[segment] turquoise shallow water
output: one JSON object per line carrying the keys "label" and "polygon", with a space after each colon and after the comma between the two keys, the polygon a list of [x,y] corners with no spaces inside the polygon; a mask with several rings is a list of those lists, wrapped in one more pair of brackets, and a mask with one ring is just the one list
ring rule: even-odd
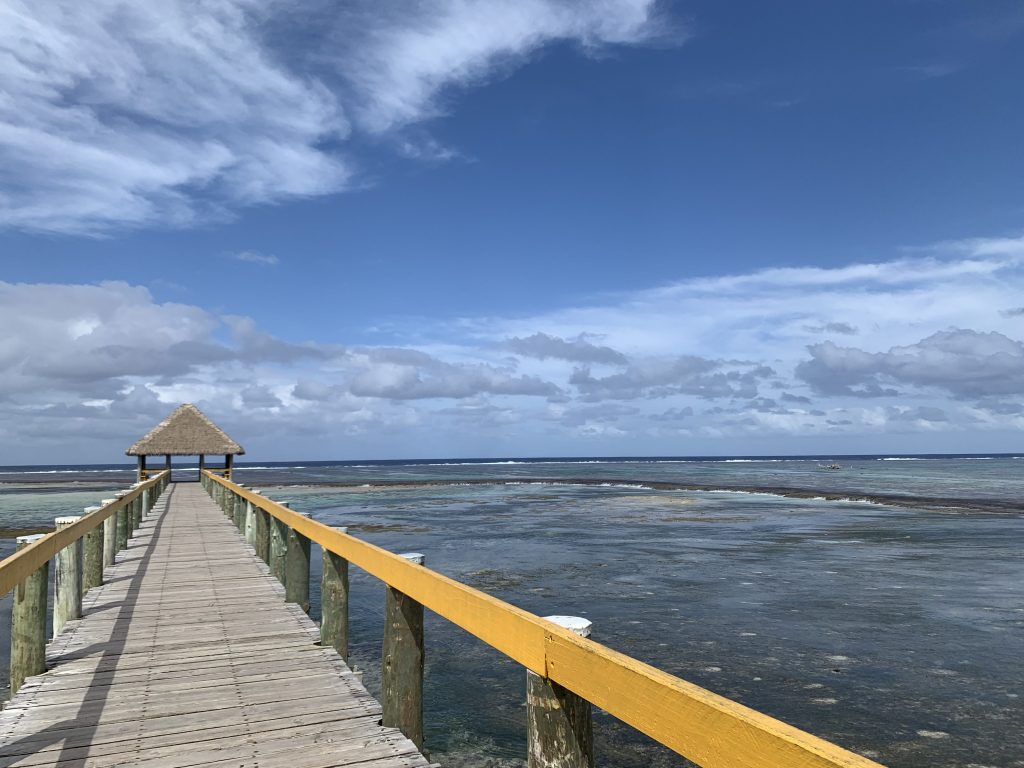
{"label": "turquoise shallow water", "polygon": [[[424,551],[430,566],[534,612],[585,615],[594,622],[594,639],[893,766],[1024,766],[1021,690],[1024,686],[1024,518],[1016,505],[1022,464],[1016,459],[885,462],[872,459],[842,462],[842,471],[819,470],[819,461],[756,462],[331,466],[239,470],[239,478],[304,511],[394,551]],[[524,752],[523,670],[440,618],[428,615],[427,713],[428,747],[447,765],[515,765]],[[0,514],[6,527],[40,524],[109,494],[121,476],[111,472],[100,481],[75,475],[27,487],[22,476],[0,489]],[[353,570],[353,656],[372,688],[377,685],[383,589],[378,581]],[[607,766],[673,765],[679,761],[600,712],[595,722],[600,764]],[[799,492],[801,496],[637,487],[639,482],[766,487]],[[839,493],[906,496],[914,505],[822,500],[815,496]],[[515,484],[426,485],[422,483],[495,478],[514,480]],[[921,498],[962,500],[960,507],[920,502]],[[604,485],[567,484],[570,478],[590,479]],[[359,487],[389,480],[410,485]]]}

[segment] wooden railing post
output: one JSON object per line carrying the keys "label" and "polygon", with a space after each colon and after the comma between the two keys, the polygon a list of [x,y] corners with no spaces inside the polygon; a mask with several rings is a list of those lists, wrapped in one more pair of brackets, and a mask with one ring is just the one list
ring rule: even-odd
{"label": "wooden railing post", "polygon": [[[592,708],[590,703],[561,686],[529,670],[527,674],[527,718],[528,768],[594,768],[594,759],[592,724]],[[549,616],[546,619],[570,630],[583,637],[589,636],[592,625],[590,621],[579,617]]]}
{"label": "wooden railing post", "polygon": [[[14,589],[11,616],[10,687],[12,697],[17,692],[27,677],[40,674],[46,671],[46,660],[45,656],[46,638],[49,562],[45,562]],[[16,549],[20,550],[41,539],[45,534],[16,537]]]}
{"label": "wooden railing post", "polygon": [[[129,540],[134,534],[135,528],[134,505],[134,500],[125,503],[124,507],[126,516],[127,534]],[[116,495],[126,496],[130,491],[126,491],[124,492],[118,492]]]}
{"label": "wooden railing post", "polygon": [[136,532],[141,525],[142,513],[141,515],[142,503],[141,493],[130,503],[129,511],[132,536]]}
{"label": "wooden railing post", "polygon": [[[239,495],[236,497],[236,501],[234,509],[233,521],[236,527],[239,531],[243,531],[247,501]],[[239,488],[245,488],[244,484],[239,484]]]}
{"label": "wooden railing post", "polygon": [[[83,596],[92,588],[103,584],[104,534],[103,526],[98,525],[84,536],[82,591]],[[98,511],[101,507],[93,506],[84,508],[84,514],[87,516]]]}
{"label": "wooden railing post", "polygon": [[[384,635],[383,639],[381,688],[382,692],[383,726],[396,727],[420,749],[423,745],[423,714],[422,697],[424,660],[423,605],[390,586],[386,586]],[[422,566],[426,558],[420,553],[408,553],[401,556]]]}
{"label": "wooden railing post", "polygon": [[270,555],[270,521],[271,517],[268,512],[257,507],[254,508],[255,526],[255,532],[254,547],[257,555],[265,562],[269,565]]}
{"label": "wooden railing post", "polygon": [[[67,621],[80,618],[82,607],[82,540],[78,539],[57,553],[55,560],[55,571],[53,633],[54,637],[58,636]],[[58,531],[79,521],[81,516],[57,517],[54,522]]]}
{"label": "wooden railing post", "polygon": [[146,488],[143,492],[141,497],[142,501],[142,516],[148,516],[149,513],[152,507],[152,491],[150,488]]}
{"label": "wooden railing post", "polygon": [[[310,608],[310,560],[311,542],[307,537],[298,532],[293,528],[287,527],[287,540],[285,558],[285,569],[284,580],[286,595],[286,602],[297,603],[304,612],[308,613]],[[310,516],[306,513],[301,513],[305,517]]]}
{"label": "wooden railing post", "polygon": [[[282,585],[286,585],[286,557],[289,541],[289,528],[285,523],[270,515],[269,523],[270,527],[269,562],[268,563],[271,573]],[[276,502],[283,506],[288,507],[289,502]]]}
{"label": "wooden railing post", "polygon": [[[332,646],[347,664],[349,656],[348,640],[349,604],[349,585],[348,560],[324,548],[322,554],[321,609],[321,646]],[[347,533],[347,527],[338,527],[342,533]]]}
{"label": "wooden railing post", "polygon": [[[127,505],[123,505],[116,513],[116,535],[117,551],[127,549],[130,532],[130,526]],[[115,500],[122,498],[126,494],[123,492],[119,492],[115,494]]]}
{"label": "wooden railing post", "polygon": [[[109,516],[104,522],[103,529],[104,542],[103,559],[104,568],[109,567],[114,564],[117,551],[117,514]],[[114,500],[106,499],[100,503],[103,506]]]}
{"label": "wooden railing post", "polygon": [[[244,535],[246,543],[255,548],[256,542],[256,518],[257,508],[251,502],[247,502],[245,512]],[[258,495],[262,493],[261,489],[252,489],[253,493]]]}

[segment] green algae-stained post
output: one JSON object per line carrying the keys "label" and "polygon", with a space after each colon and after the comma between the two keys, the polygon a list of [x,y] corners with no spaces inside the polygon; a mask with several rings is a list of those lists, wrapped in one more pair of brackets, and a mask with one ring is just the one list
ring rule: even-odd
{"label": "green algae-stained post", "polygon": [[[310,559],[311,543],[309,539],[292,528],[287,528],[287,540],[285,558],[285,576],[286,602],[296,603],[308,614],[310,606]],[[306,518],[309,514],[302,513]]]}
{"label": "green algae-stained post", "polygon": [[[239,531],[243,531],[247,505],[248,504],[244,498],[239,494],[236,498],[234,509],[233,522],[236,527]],[[243,484],[239,484],[239,487],[244,489],[246,486]]]}
{"label": "green algae-stained post", "polygon": [[[397,728],[419,748],[423,747],[423,681],[424,659],[423,605],[390,586],[386,586],[384,635],[383,639],[381,685],[382,695],[383,725]],[[424,555],[417,553],[406,553],[403,557],[418,565],[424,565]]]}
{"label": "green algae-stained post", "polygon": [[[282,585],[286,585],[286,557],[289,541],[289,528],[283,521],[271,516],[270,523],[269,566],[271,573]],[[288,506],[288,502],[277,502],[283,506]]]}
{"label": "green algae-stained post", "polygon": [[[591,704],[574,693],[528,669],[527,674],[527,731],[529,768],[593,768],[594,760]],[[591,629],[591,621],[579,617],[561,616],[548,616],[544,618],[587,638]]]}
{"label": "green algae-stained post", "polygon": [[[348,560],[324,548],[322,552],[321,607],[322,614],[321,623],[321,645],[325,647],[333,647],[347,664],[349,653],[348,645],[349,621],[349,585]],[[347,527],[338,527],[342,533],[347,533]]]}
{"label": "green algae-stained post", "polygon": [[[14,589],[11,616],[12,623],[11,628],[10,677],[11,695],[16,694],[26,678],[46,672],[46,638],[49,562],[45,562]],[[19,551],[44,537],[44,533],[16,538],[16,547]]]}
{"label": "green algae-stained post", "polygon": [[[79,538],[57,553],[55,560],[54,607],[53,620],[53,633],[55,638],[60,633],[67,621],[81,618],[82,606],[82,539]],[[81,516],[57,517],[54,522],[58,531],[79,521]]]}
{"label": "green algae-stained post", "polygon": [[[104,526],[101,524],[96,526],[84,536],[82,591],[83,596],[91,589],[103,584]],[[97,506],[84,508],[84,515],[89,515],[97,512],[102,508]]]}
{"label": "green algae-stained post", "polygon": [[143,502],[143,496],[141,492],[132,502],[132,523],[133,531],[138,530],[141,526],[143,515],[143,511],[144,507]]}
{"label": "green algae-stained post", "polygon": [[[130,534],[130,522],[127,504],[124,504],[116,513],[116,538],[117,550],[120,551],[127,548]],[[115,500],[121,499],[128,492],[117,492],[115,495]]]}
{"label": "green algae-stained post", "polygon": [[254,545],[256,553],[263,561],[269,564],[270,548],[270,515],[264,510],[257,507],[255,510],[255,532]]}

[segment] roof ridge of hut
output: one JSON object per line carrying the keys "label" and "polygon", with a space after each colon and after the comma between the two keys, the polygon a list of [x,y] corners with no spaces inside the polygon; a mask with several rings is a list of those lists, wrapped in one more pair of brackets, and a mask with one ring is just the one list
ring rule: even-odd
{"label": "roof ridge of hut", "polygon": [[141,456],[152,455],[238,455],[246,453],[244,448],[231,438],[192,403],[184,403],[143,437],[126,450],[127,455]]}

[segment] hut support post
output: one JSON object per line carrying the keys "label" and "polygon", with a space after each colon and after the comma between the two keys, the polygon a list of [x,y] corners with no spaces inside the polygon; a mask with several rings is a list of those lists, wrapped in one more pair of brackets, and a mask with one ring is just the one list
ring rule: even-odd
{"label": "hut support post", "polygon": [[[594,759],[591,704],[574,693],[528,669],[527,674],[527,720],[528,768],[594,768]],[[585,637],[590,635],[591,622],[580,617],[548,616],[547,619]]]}
{"label": "hut support post", "polygon": [[233,462],[233,455],[229,454],[225,456],[225,466],[224,475],[225,479],[230,480],[232,476]]}
{"label": "hut support post", "polygon": [[[45,658],[49,562],[45,562],[14,589],[11,614],[10,685],[12,696],[16,694],[26,678],[47,671]],[[20,550],[38,541],[44,534],[17,537],[16,549]]]}
{"label": "hut support post", "polygon": [[[383,726],[396,727],[420,749],[423,745],[423,711],[422,700],[424,660],[423,605],[390,586],[386,586],[385,621],[382,655],[382,690]],[[418,553],[407,553],[402,556],[419,565],[424,564],[424,556]]]}
{"label": "hut support post", "polygon": [[[322,560],[321,603],[322,608],[321,631],[321,645],[333,647],[347,664],[349,651],[348,647],[349,587],[348,561],[327,549],[323,549]],[[347,534],[347,528],[341,526],[340,531]]]}
{"label": "hut support post", "polygon": [[146,479],[146,457],[143,455],[138,456],[137,478],[137,482],[141,482]]}

